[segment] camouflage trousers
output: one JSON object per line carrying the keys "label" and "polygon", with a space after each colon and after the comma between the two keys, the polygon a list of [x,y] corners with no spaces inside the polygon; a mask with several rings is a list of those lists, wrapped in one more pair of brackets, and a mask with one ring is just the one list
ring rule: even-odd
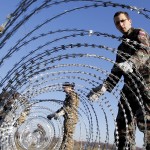
{"label": "camouflage trousers", "polygon": [[74,144],[73,136],[77,122],[77,119],[73,118],[70,119],[70,118],[66,119],[64,121],[64,133],[62,142],[60,147],[59,150],[73,150]]}
{"label": "camouflage trousers", "polygon": [[132,101],[129,105],[125,104],[123,100],[122,100],[120,101],[122,105],[119,104],[119,108],[118,113],[116,120],[117,125],[116,127],[115,134],[114,132],[115,136],[116,147],[118,147],[118,150],[124,150],[128,148],[128,150],[136,150],[135,137],[136,125],[140,131],[144,133],[144,141],[146,150],[150,150],[150,103],[145,104],[145,106],[144,111],[140,105],[138,105],[138,102],[134,101],[134,102]]}

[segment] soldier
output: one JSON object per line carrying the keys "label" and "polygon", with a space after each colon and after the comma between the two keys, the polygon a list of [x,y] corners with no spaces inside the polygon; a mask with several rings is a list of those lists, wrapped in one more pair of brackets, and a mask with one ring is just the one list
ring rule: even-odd
{"label": "soldier", "polygon": [[54,119],[56,119],[61,116],[65,117],[64,118],[64,133],[62,142],[60,148],[60,150],[73,150],[74,142],[73,138],[73,134],[75,129],[75,127],[78,121],[78,114],[77,110],[79,105],[79,99],[77,93],[75,93],[74,88],[75,84],[73,83],[65,82],[63,85],[64,92],[66,93],[66,97],[64,101],[63,107],[62,107],[54,113],[47,116],[48,119],[52,119],[54,116]]}
{"label": "soldier", "polygon": [[[19,97],[21,94],[16,91],[16,88],[15,90],[13,86],[12,89],[10,91],[4,90],[0,95],[0,126],[4,121],[7,122],[11,122],[9,121],[13,119],[12,115],[13,117],[13,114],[9,111],[11,111],[14,105],[16,99],[19,99]],[[22,112],[20,116],[17,120],[15,124],[12,126],[17,127],[19,124],[20,126],[23,122],[24,124],[24,122],[26,118],[29,113],[29,109],[27,108],[23,111],[25,112]]]}
{"label": "soldier", "polygon": [[[139,130],[144,133],[145,138],[145,146],[147,150],[150,150],[150,123],[149,125],[150,119],[150,47],[150,39],[148,35],[145,30],[141,29],[136,29],[132,27],[132,21],[127,12],[118,11],[120,12],[116,12],[113,19],[116,27],[123,35],[123,42],[119,45],[115,63],[109,75],[102,85],[92,89],[87,97],[93,101],[98,99],[101,95],[105,93],[105,91],[111,92],[119,81],[123,74],[124,77],[124,85],[122,91],[121,97],[118,106],[119,107],[118,114],[116,120],[117,125],[115,133],[115,140],[119,150],[122,150],[126,148],[131,149],[135,149],[135,123],[137,123]],[[131,44],[135,43],[135,45]],[[142,104],[143,102],[143,108]],[[136,122],[135,121],[136,117]]]}
{"label": "soldier", "polygon": [[40,140],[39,138],[38,143],[43,142],[45,139],[46,141],[46,132],[41,124],[37,124],[37,129],[36,129],[32,132],[35,134],[39,134],[40,136]]}
{"label": "soldier", "polygon": [[11,92],[5,91],[3,91],[0,95],[0,125],[1,125],[3,121],[7,120],[9,117],[8,115],[6,119],[5,120],[6,115],[12,110],[12,106],[16,98],[17,99],[19,97],[19,93],[15,91],[9,91]]}
{"label": "soldier", "polygon": [[24,110],[20,115],[20,116],[16,121],[13,126],[16,127],[17,127],[24,123],[26,119],[29,114],[30,108],[29,110],[28,108]]}

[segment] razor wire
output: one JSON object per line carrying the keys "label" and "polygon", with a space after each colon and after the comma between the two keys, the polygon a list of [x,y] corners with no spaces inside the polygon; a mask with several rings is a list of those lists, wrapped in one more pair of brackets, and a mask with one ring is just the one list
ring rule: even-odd
{"label": "razor wire", "polygon": [[[96,87],[98,84],[103,82],[110,72],[110,67],[103,66],[104,63],[111,66],[116,63],[112,58],[107,57],[107,54],[113,56],[117,54],[117,49],[106,45],[96,43],[92,41],[86,42],[70,42],[70,40],[74,41],[83,38],[88,39],[93,37],[122,42],[130,45],[134,50],[137,45],[145,48],[144,46],[134,41],[103,32],[84,29],[72,28],[50,30],[46,32],[41,29],[45,26],[49,25],[67,15],[85,10],[99,8],[107,8],[109,7],[126,9],[132,11],[133,11],[147,19],[150,19],[149,14],[150,10],[113,2],[109,1],[107,2],[94,0],[61,0],[63,1],[46,0],[42,2],[37,2],[37,0],[23,0],[18,5],[16,9],[11,13],[12,17],[7,24],[5,30],[0,35],[0,52],[2,56],[0,59],[0,69],[2,72],[4,68],[10,61],[10,66],[1,78],[0,85],[2,94],[9,93],[9,97],[1,105],[1,107],[5,107],[14,93],[12,91],[14,90],[20,93],[19,97],[15,99],[11,104],[11,108],[8,112],[4,112],[4,116],[0,123],[0,149],[10,150],[41,149],[46,150],[51,149],[58,150],[62,141],[64,128],[63,127],[63,118],[59,118],[58,120],[48,120],[47,115],[54,112],[62,106],[64,97],[63,92],[62,85],[64,81],[75,82],[75,89],[79,96],[80,101],[80,105],[78,110],[79,118],[76,131],[74,134],[75,141],[74,148],[83,149],[116,149],[119,143],[115,144],[114,137],[114,133],[111,127],[113,126],[116,131],[117,139],[119,138],[115,115],[117,104],[120,98],[120,94],[124,95],[124,99],[130,110],[131,116],[133,119],[133,115],[129,104],[125,95],[121,92],[121,86],[118,84],[110,95],[104,95],[95,103],[90,102],[86,96],[92,87]],[[25,35],[20,35],[10,47],[5,50],[7,43],[11,42],[23,26],[44,11],[48,11],[48,9],[56,9],[62,5],[71,4],[76,4],[80,2],[81,6],[62,11],[55,15],[49,17],[44,21],[40,22],[34,27],[28,30]],[[138,92],[137,101],[145,115],[145,108],[141,97],[141,93],[137,87],[135,92],[127,85],[134,95]],[[126,128],[126,149],[128,146],[129,142],[127,138],[129,133],[128,124],[128,119],[123,105],[120,103],[124,113]],[[21,117],[22,113],[28,111],[29,113],[21,124],[18,124],[18,119]],[[142,83],[140,72],[138,78],[133,74],[129,74],[131,81],[136,85],[133,79],[136,77],[138,81]],[[39,123],[43,126],[43,134],[35,133],[35,132]],[[18,57],[17,53],[22,53],[19,59],[11,64],[11,58]],[[25,54],[23,53],[23,49],[30,47]],[[48,98],[37,99],[37,97],[43,96]],[[145,131],[147,131],[146,120],[145,118]],[[123,79],[121,79],[120,84],[124,83]],[[111,101],[112,97],[116,107]],[[54,99],[53,96],[57,97],[58,94],[58,98]],[[105,51],[106,55],[102,55]],[[38,44],[41,39],[42,42]],[[94,59],[95,63],[92,63]]]}

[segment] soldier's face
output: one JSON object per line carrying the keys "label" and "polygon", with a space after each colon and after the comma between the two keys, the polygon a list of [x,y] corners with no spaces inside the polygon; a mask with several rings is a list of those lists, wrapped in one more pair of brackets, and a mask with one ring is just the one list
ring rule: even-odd
{"label": "soldier's face", "polygon": [[68,93],[73,90],[72,89],[70,86],[69,86],[65,86],[63,87],[64,91],[64,92]]}
{"label": "soldier's face", "polygon": [[121,14],[119,15],[114,18],[114,22],[116,27],[120,32],[124,34],[128,32],[128,30],[132,27],[132,23],[131,19],[129,19],[123,14]]}

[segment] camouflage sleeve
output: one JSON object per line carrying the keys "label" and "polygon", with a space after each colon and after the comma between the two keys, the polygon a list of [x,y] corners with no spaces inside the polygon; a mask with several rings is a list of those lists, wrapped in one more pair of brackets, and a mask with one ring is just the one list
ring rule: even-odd
{"label": "camouflage sleeve", "polygon": [[79,104],[79,100],[78,96],[75,92],[71,92],[70,94],[69,92],[69,97],[66,98],[68,99],[65,99],[63,107],[62,107],[55,112],[58,113],[62,111],[63,109],[66,113],[67,110],[77,109],[77,108]]}
{"label": "camouflage sleeve", "polygon": [[111,92],[115,86],[116,86],[120,79],[122,75],[122,71],[120,69],[116,64],[120,62],[120,58],[119,51],[116,57],[116,61],[111,70],[111,72],[107,78],[105,79],[104,83],[106,88],[108,92]]}
{"label": "camouflage sleeve", "polygon": [[75,92],[72,92],[70,95],[71,100],[70,107],[75,108],[79,107],[78,106],[79,101],[78,96]]}
{"label": "camouflage sleeve", "polygon": [[56,111],[55,113],[60,113],[61,111],[65,111],[67,106],[66,100],[65,98],[63,106]]}
{"label": "camouflage sleeve", "polygon": [[138,69],[140,66],[144,65],[147,60],[149,59],[150,55],[150,38],[148,34],[142,29],[140,29],[138,34],[137,36],[138,42],[142,45],[137,50],[134,55],[131,56],[129,60],[129,61],[133,62],[134,66]]}
{"label": "camouflage sleeve", "polygon": [[55,112],[58,113],[65,109],[64,105],[63,107],[62,107]]}

